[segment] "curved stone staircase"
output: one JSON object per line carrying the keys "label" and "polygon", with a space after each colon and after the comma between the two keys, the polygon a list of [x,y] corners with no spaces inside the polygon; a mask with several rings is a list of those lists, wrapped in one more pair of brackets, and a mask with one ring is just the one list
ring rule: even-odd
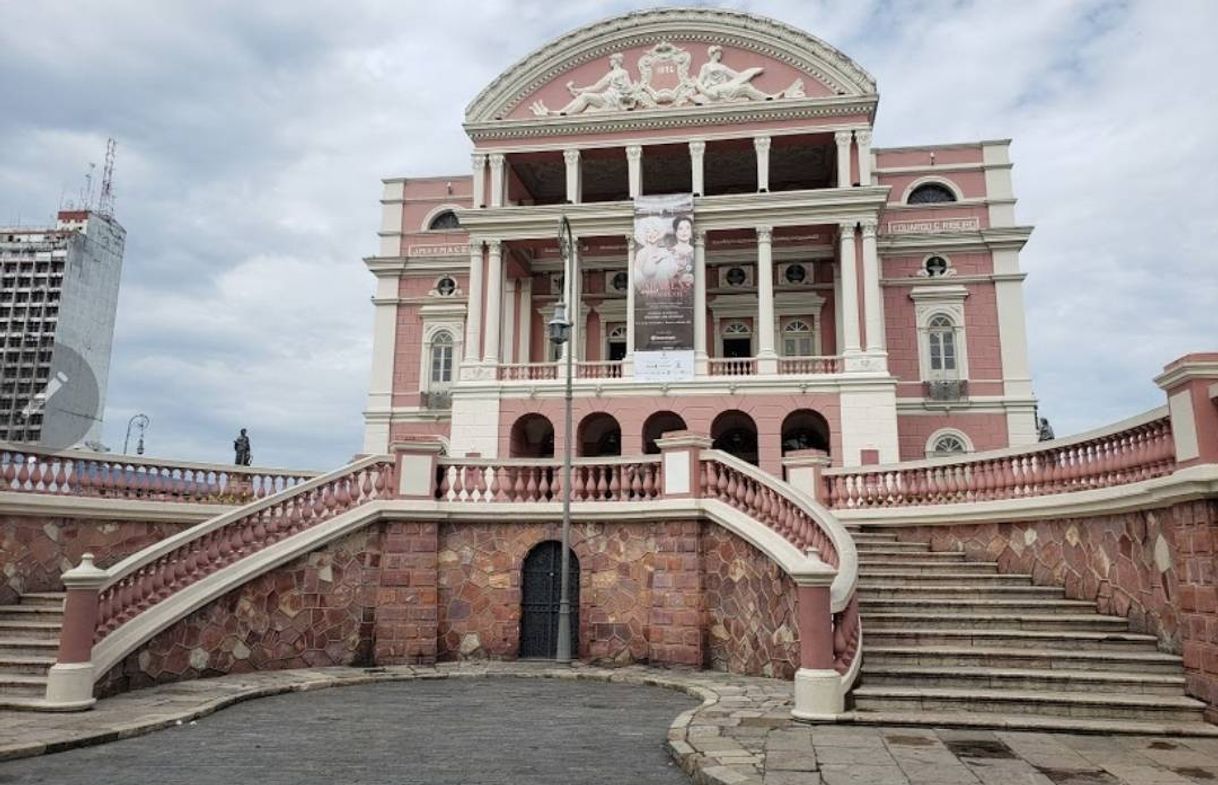
{"label": "curved stone staircase", "polygon": [[24,709],[37,707],[42,703],[46,689],[48,671],[55,661],[61,631],[65,593],[25,593],[15,605],[0,606],[0,709]]}
{"label": "curved stone staircase", "polygon": [[1181,658],[1157,651],[1155,636],[1131,632],[1126,618],[1100,615],[1094,602],[1065,599],[1062,588],[1033,585],[1030,575],[999,574],[996,563],[968,561],[963,553],[930,551],[928,544],[903,542],[881,528],[852,530],[860,557],[859,597],[863,623],[864,657],[860,680],[854,691],[854,721],[872,724],[911,724],[1159,734],[1218,735],[1218,728],[1203,722],[1204,703],[1186,696]]}

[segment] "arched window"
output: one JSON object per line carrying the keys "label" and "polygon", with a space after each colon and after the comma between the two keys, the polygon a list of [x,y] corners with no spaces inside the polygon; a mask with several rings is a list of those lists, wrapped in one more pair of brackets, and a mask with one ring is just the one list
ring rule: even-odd
{"label": "arched window", "polygon": [[446,331],[440,331],[433,336],[431,347],[431,363],[430,380],[433,385],[442,385],[452,382],[453,351],[454,347],[453,335]]}
{"label": "arched window", "polygon": [[726,358],[746,358],[752,356],[752,331],[749,325],[742,321],[731,321],[724,325],[722,333],[722,356]]}
{"label": "arched window", "polygon": [[453,230],[460,229],[460,225],[456,215],[452,210],[445,210],[433,217],[428,226],[428,230]]}
{"label": "arched window", "polygon": [[940,457],[966,453],[969,452],[969,448],[963,438],[957,434],[947,433],[934,438],[931,447],[929,451],[930,457]]}
{"label": "arched window", "polygon": [[937,314],[930,319],[928,327],[930,371],[941,378],[955,376],[958,369],[957,362],[956,328],[953,322],[947,315]]}
{"label": "arched window", "polygon": [[936,183],[926,183],[915,188],[909,195],[907,204],[928,204],[957,202],[956,197],[952,190],[944,185]]}
{"label": "arched window", "polygon": [[808,322],[802,319],[792,319],[783,326],[783,355],[787,357],[808,357],[813,355],[812,327]]}

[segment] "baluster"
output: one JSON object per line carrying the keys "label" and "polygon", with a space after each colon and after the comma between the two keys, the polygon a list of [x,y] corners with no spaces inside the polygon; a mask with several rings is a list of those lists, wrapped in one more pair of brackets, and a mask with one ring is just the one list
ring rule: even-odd
{"label": "baluster", "polygon": [[490,501],[497,502],[503,501],[504,495],[502,486],[500,480],[500,475],[502,471],[502,467],[494,466],[490,468],[491,474],[491,481],[489,489],[490,493]]}
{"label": "baluster", "polygon": [[658,497],[662,491],[661,485],[658,481],[657,474],[659,464],[653,463],[643,464],[642,473],[642,494],[644,499],[652,499]]}
{"label": "baluster", "polygon": [[538,492],[540,501],[546,501],[552,498],[551,493],[551,485],[550,476],[553,473],[551,467],[543,466],[538,468],[539,476]]}
{"label": "baluster", "polygon": [[608,493],[608,484],[606,479],[607,467],[601,466],[594,467],[596,478],[596,489],[595,500],[602,500],[606,498]]}
{"label": "baluster", "polygon": [[528,479],[525,488],[525,501],[533,502],[538,500],[537,468],[533,466],[527,468],[528,474]]}
{"label": "baluster", "polygon": [[[646,466],[641,466],[637,464],[632,464],[630,468],[630,482],[629,491],[631,500],[636,500],[642,497],[643,485],[641,475]],[[701,475],[699,475],[699,482],[702,481]]]}
{"label": "baluster", "polygon": [[622,485],[621,480],[622,464],[609,466],[609,471],[611,475],[608,490],[610,499],[616,501],[620,501]]}

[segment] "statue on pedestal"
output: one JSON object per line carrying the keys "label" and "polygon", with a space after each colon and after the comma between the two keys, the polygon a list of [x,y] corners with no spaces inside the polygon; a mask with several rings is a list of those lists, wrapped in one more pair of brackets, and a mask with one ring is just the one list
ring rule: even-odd
{"label": "statue on pedestal", "polygon": [[235,453],[235,465],[242,466],[247,466],[251,465],[251,448],[250,441],[245,428],[241,428],[239,436],[234,441],[233,445]]}

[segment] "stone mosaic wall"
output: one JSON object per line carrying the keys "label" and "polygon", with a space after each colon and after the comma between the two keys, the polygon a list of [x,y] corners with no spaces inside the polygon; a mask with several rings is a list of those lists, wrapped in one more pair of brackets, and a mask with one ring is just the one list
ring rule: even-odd
{"label": "stone mosaic wall", "polygon": [[39,516],[6,516],[0,517],[0,604],[12,603],[22,593],[63,590],[60,575],[78,564],[82,555],[87,552],[93,553],[99,566],[106,567],[141,549],[181,530],[184,524],[158,522],[97,520]]}
{"label": "stone mosaic wall", "polygon": [[754,547],[727,531],[715,526],[707,526],[703,533],[702,546],[706,623],[709,634],[706,667],[737,673],[792,678],[799,665],[799,653],[795,587],[779,567]]}
{"label": "stone mosaic wall", "polygon": [[198,610],[157,635],[113,669],[97,684],[99,696],[162,683],[230,673],[338,665],[371,664],[374,591],[380,570],[375,558],[380,531],[372,526],[259,577]]}
{"label": "stone mosaic wall", "polygon": [[1157,635],[1163,650],[1183,655],[1189,694],[1218,707],[1218,577],[1214,566],[1218,549],[1218,500],[1200,500],[1155,510],[1084,518],[967,525],[900,528],[901,539],[931,543],[932,550],[961,550],[976,559],[997,561],[1002,572],[1031,574],[1037,584],[1063,586],[1071,598],[1097,601],[1100,612],[1129,617],[1132,629]]}
{"label": "stone mosaic wall", "polygon": [[[519,650],[523,561],[536,544],[561,537],[558,524],[521,522],[389,522],[369,527],[259,577],[193,613],[153,638],[109,673],[99,685],[99,694],[224,673],[332,665],[433,663],[439,660],[515,659]],[[798,665],[793,586],[765,556],[733,534],[714,525],[686,520],[625,523],[574,523],[571,544],[580,563],[579,658],[602,664],[644,663],[708,667],[753,675],[791,676]]]}

